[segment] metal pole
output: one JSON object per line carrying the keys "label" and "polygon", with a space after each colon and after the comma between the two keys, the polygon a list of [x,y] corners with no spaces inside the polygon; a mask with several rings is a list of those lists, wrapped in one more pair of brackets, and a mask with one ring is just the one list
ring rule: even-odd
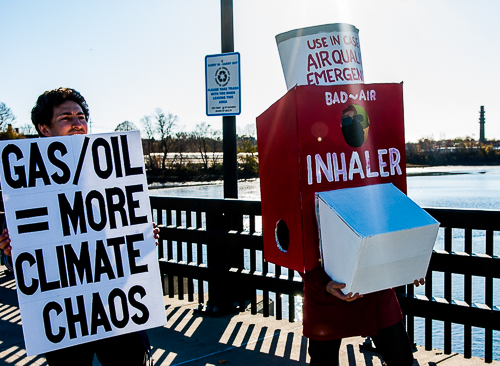
{"label": "metal pole", "polygon": [[[236,132],[236,116],[223,116],[223,163],[224,185],[224,198],[237,198],[237,155]],[[209,280],[209,299],[207,305],[206,314],[217,316],[242,310],[235,307],[235,305],[243,295],[240,284],[230,281],[224,282]],[[242,248],[236,246],[224,247],[212,244],[207,246],[207,265],[212,268],[226,271],[232,268],[244,268],[243,262],[244,254]],[[232,0],[221,0],[221,33],[222,53],[234,52],[233,31]],[[243,231],[243,220],[242,215],[221,213],[212,213],[206,217],[206,230],[221,230],[225,231],[234,230]]]}
{"label": "metal pole", "polygon": [[[236,116],[222,116],[223,130],[223,164],[224,186],[224,198],[238,198],[237,183],[237,153],[236,130]],[[222,53],[234,52],[233,16],[233,0],[221,0],[221,49]]]}

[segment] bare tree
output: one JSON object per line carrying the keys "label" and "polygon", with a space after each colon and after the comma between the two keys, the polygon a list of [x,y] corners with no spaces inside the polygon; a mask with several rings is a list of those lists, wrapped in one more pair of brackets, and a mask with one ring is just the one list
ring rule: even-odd
{"label": "bare tree", "polygon": [[222,151],[222,131],[220,130],[211,130],[209,131],[210,139],[210,145],[212,152],[212,163],[213,165],[217,163],[220,159],[219,158],[220,156],[216,153]]}
{"label": "bare tree", "polygon": [[256,127],[255,123],[250,123],[246,125],[238,128],[238,135],[243,136],[251,137],[255,138],[256,136]]}
{"label": "bare tree", "polygon": [[206,171],[208,170],[208,163],[209,159],[208,155],[209,149],[209,137],[210,125],[205,123],[206,122],[202,122],[196,125],[196,127],[194,131],[191,135],[198,151],[201,155],[202,162]]}
{"label": "bare tree", "polygon": [[21,133],[25,135],[37,135],[37,132],[33,124],[31,123],[27,123],[23,125],[19,129]]}
{"label": "bare tree", "polygon": [[0,130],[2,130],[6,129],[8,124],[12,124],[16,119],[15,115],[12,112],[10,108],[6,106],[3,102],[0,102]]}
{"label": "bare tree", "polygon": [[165,114],[162,109],[158,108],[154,112],[153,116],[156,120],[156,126],[160,141],[161,149],[163,153],[162,164],[162,169],[165,170],[166,168],[166,160],[168,152],[170,151],[173,143],[172,134],[173,129],[177,121],[177,117],[171,113]]}
{"label": "bare tree", "polygon": [[151,116],[147,115],[142,118],[141,119],[140,121],[144,128],[144,132],[145,132],[147,138],[153,140],[155,139],[156,132],[151,120]]}
{"label": "bare tree", "polygon": [[140,119],[140,121],[144,128],[144,132],[146,137],[147,144],[146,145],[146,152],[145,152],[148,156],[148,164],[150,169],[156,169],[157,167],[156,160],[153,154],[154,153],[155,131],[151,120],[151,116],[147,115]]}
{"label": "bare tree", "polygon": [[129,121],[125,121],[121,123],[116,126],[115,131],[133,131],[138,130],[138,129],[135,124]]}
{"label": "bare tree", "polygon": [[185,132],[177,132],[175,136],[175,148],[174,146],[175,151],[179,153],[179,164],[182,165],[183,163],[183,153],[187,152],[188,142],[188,134]]}

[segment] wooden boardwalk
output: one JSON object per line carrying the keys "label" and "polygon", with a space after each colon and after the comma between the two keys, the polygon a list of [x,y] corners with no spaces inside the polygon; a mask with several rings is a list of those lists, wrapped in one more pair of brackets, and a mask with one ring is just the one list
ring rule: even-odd
{"label": "wooden boardwalk", "polygon": [[[279,321],[272,317],[266,319],[261,315],[252,315],[248,312],[216,318],[208,317],[194,312],[197,304],[165,297],[165,308],[168,324],[164,327],[152,329],[148,331],[153,350],[155,366],[200,366],[237,365],[241,366],[266,365],[272,366],[277,365],[297,366],[308,365],[307,346],[307,339],[302,336],[302,326],[300,322],[291,323],[285,320]],[[4,276],[0,266],[0,365],[47,365],[43,356],[26,357],[13,276]],[[414,355],[415,359],[414,366],[473,366],[486,365],[483,359],[478,358],[464,359],[462,355],[454,353],[446,356],[441,350],[426,351],[420,346]],[[359,345],[364,339],[356,337],[344,340],[341,349],[341,359],[340,366],[382,366],[378,354],[359,350]],[[488,365],[500,366],[499,360]],[[94,361],[94,365],[100,365],[99,361]]]}

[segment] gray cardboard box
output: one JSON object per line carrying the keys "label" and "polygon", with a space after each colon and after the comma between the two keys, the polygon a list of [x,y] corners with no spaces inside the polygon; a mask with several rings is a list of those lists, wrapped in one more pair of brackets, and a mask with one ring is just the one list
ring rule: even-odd
{"label": "gray cardboard box", "polygon": [[439,226],[437,221],[392,184],[388,183],[316,193],[316,212],[319,230],[322,261],[326,273],[335,281],[347,283],[342,292],[365,294],[410,283],[419,278],[425,277]]}

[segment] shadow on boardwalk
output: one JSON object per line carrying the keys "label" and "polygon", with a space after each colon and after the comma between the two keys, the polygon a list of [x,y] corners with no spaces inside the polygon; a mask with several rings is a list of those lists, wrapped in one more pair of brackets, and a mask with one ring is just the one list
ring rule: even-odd
{"label": "shadow on boardwalk", "polygon": [[[216,318],[207,317],[193,311],[198,305],[175,299],[165,298],[165,307],[168,324],[164,327],[152,329],[148,331],[153,349],[153,357],[157,366],[169,366],[184,365],[188,366],[251,365],[277,365],[300,366],[308,364],[307,347],[307,339],[302,336],[302,326],[300,322],[291,323],[285,320],[278,321],[273,318],[265,318],[260,315],[252,315],[248,312]],[[2,273],[4,268],[0,267],[0,366],[9,365],[47,365],[43,356],[26,357],[14,280],[12,276],[6,276]],[[484,360],[477,358],[465,360],[461,354],[444,355],[440,350],[424,351],[419,347],[419,351],[414,354],[416,359],[414,366],[447,366],[451,365],[470,366],[485,365]],[[340,366],[382,366],[378,354],[370,352],[360,352],[358,346],[363,338],[355,337],[344,340],[341,349],[341,359]],[[499,361],[489,365],[500,365]],[[101,365],[96,360],[93,365]]]}

